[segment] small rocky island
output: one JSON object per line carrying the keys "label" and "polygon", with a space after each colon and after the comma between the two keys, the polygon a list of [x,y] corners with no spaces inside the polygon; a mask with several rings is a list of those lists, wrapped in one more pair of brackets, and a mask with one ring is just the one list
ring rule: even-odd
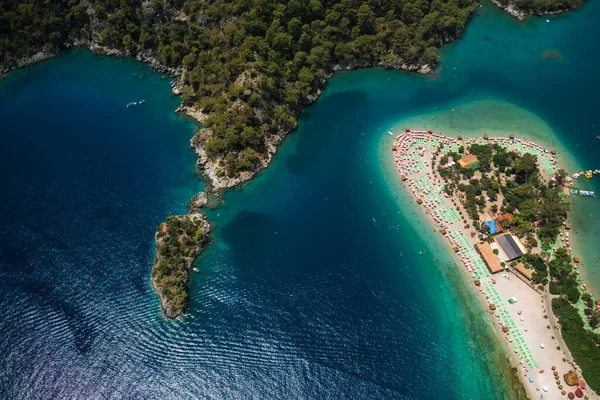
{"label": "small rocky island", "polygon": [[202,192],[193,198],[190,214],[170,216],[161,224],[157,228],[155,237],[156,241],[156,250],[152,272],[152,284],[160,299],[161,307],[166,317],[173,319],[183,314],[188,304],[188,291],[191,271],[194,263],[202,252],[209,244],[211,240],[211,226],[205,215],[198,210],[198,206],[205,206],[206,194]]}

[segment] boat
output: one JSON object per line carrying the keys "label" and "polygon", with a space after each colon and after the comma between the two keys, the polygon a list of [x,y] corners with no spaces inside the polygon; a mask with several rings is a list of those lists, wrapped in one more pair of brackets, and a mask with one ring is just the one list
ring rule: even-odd
{"label": "boat", "polygon": [[549,23],[550,23],[550,20],[546,19],[546,22]]}
{"label": "boat", "polygon": [[589,179],[592,178],[592,171],[587,171],[586,170],[585,177]]}
{"label": "boat", "polygon": [[194,267],[193,270],[195,272],[199,272],[199,269],[196,267]]}
{"label": "boat", "polygon": [[393,136],[393,133],[390,131],[387,132],[388,134]]}
{"label": "boat", "polygon": [[128,103],[126,107],[128,108],[132,108],[138,105],[144,104],[145,102],[145,100],[141,99],[143,100],[141,100],[137,102],[132,102]]}

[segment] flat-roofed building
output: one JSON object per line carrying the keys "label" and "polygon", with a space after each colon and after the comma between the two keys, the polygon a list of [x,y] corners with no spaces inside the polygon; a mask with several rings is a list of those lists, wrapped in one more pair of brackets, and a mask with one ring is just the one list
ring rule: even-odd
{"label": "flat-roofed building", "polygon": [[469,155],[465,155],[456,162],[463,168],[470,168],[474,169],[478,167],[479,166],[479,162],[476,156],[472,154],[467,154]]}
{"label": "flat-roofed building", "polygon": [[510,224],[513,220],[513,215],[510,213],[506,213],[504,214],[498,214],[497,219],[497,221],[501,223],[505,220],[509,222]]}
{"label": "flat-roofed building", "polygon": [[506,262],[509,262],[516,259],[520,258],[523,254],[527,253],[526,248],[516,236],[509,234],[505,234],[495,238],[496,243],[505,256],[504,258]]}
{"label": "flat-roofed building", "polygon": [[515,266],[515,270],[516,270],[524,277],[530,281],[532,280],[533,276],[533,270],[529,268],[526,268],[522,262],[520,262]]}
{"label": "flat-roofed building", "polygon": [[493,252],[493,250],[490,245],[486,242],[476,243],[475,247],[482,257],[484,262],[489,270],[492,274],[497,272],[504,271],[504,269],[500,263],[500,259]]}

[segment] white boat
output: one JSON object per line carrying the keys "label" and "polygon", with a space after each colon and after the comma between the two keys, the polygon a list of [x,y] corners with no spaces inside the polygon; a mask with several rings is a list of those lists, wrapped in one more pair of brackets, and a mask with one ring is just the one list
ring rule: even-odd
{"label": "white boat", "polygon": [[390,131],[387,132],[388,134],[393,136],[393,133]]}
{"label": "white boat", "polygon": [[546,19],[546,22],[549,23],[550,23],[550,20]]}

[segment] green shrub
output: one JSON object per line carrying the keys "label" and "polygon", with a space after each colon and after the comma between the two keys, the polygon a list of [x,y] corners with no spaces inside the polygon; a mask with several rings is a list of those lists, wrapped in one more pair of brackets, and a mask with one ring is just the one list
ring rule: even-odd
{"label": "green shrub", "polygon": [[561,326],[563,338],[575,360],[582,370],[583,376],[589,386],[595,391],[600,390],[600,367],[600,336],[584,328],[583,322],[575,307],[565,300],[561,298],[556,298],[552,300],[552,308],[554,313],[558,318]]}

